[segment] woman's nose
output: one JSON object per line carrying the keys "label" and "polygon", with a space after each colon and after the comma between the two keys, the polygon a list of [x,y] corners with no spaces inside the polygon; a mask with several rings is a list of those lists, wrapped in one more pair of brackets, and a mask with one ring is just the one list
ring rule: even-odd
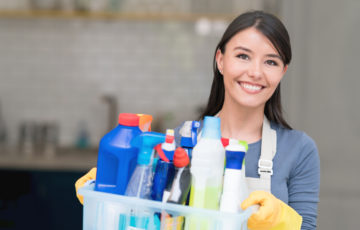
{"label": "woman's nose", "polygon": [[257,62],[253,61],[249,67],[248,72],[249,77],[256,79],[260,79],[261,78],[263,73],[261,63]]}

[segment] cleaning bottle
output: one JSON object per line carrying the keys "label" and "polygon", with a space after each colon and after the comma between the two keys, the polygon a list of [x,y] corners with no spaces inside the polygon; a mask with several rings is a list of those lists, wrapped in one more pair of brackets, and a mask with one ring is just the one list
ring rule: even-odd
{"label": "cleaning bottle", "polygon": [[190,171],[192,176],[190,199],[190,206],[201,208],[213,209],[218,210],[222,187],[224,169],[225,151],[221,141],[220,118],[207,116],[204,119],[204,123],[201,138],[193,150],[192,155]]}
{"label": "cleaning bottle", "polygon": [[181,136],[181,141],[180,146],[185,149],[190,159],[191,159],[192,155],[192,150],[197,143],[197,133],[198,129],[200,126],[200,122],[196,121],[185,121],[183,125],[180,129],[179,133]]}
{"label": "cleaning bottle", "polygon": [[220,211],[237,213],[236,212],[240,211],[240,203],[248,197],[248,190],[245,177],[245,171],[243,166],[245,161],[244,160],[245,155],[246,151],[246,147],[237,140],[230,139],[229,144],[226,148],[226,166],[224,176],[224,182],[222,195],[220,205]]}
{"label": "cleaning bottle", "polygon": [[[175,151],[173,159],[173,163],[175,167],[175,176],[172,180],[168,179],[167,182],[166,187],[163,193],[163,198],[162,200],[165,204],[166,202],[180,204],[184,204],[188,196],[190,189],[191,176],[189,167],[190,160],[187,153],[185,149],[178,147]],[[169,229],[184,229],[185,216],[173,214],[169,214],[164,210],[156,216],[161,222],[158,229],[166,230]]]}
{"label": "cleaning bottle", "polygon": [[175,151],[173,162],[175,167],[175,174],[174,178],[171,183],[169,180],[163,195],[163,202],[175,203],[180,204],[184,204],[188,196],[190,190],[191,182],[191,175],[189,166],[190,160],[188,155],[184,148],[178,147]]}
{"label": "cleaning bottle", "polygon": [[145,130],[150,127],[152,118],[149,114],[144,116],[135,114],[125,113],[121,113],[119,116],[119,124],[102,138],[100,142],[97,163],[97,173],[96,177],[95,190],[99,191],[124,195],[130,178],[136,166],[136,161],[138,154],[138,149],[131,145],[131,141],[136,137],[142,133],[141,126],[146,126]]}
{"label": "cleaning bottle", "polygon": [[163,193],[165,188],[168,181],[172,181],[174,177],[175,169],[173,163],[173,159],[175,150],[174,131],[173,129],[167,129],[166,134],[165,142],[157,146],[157,151],[160,157],[157,163],[152,187],[151,198],[157,201],[161,201],[163,197]]}
{"label": "cleaning bottle", "polygon": [[165,135],[160,133],[152,132],[143,132],[133,140],[131,144],[139,149],[139,152],[137,160],[137,165],[133,174],[132,175],[129,183],[126,190],[125,195],[130,196],[134,196],[140,198],[149,199],[151,194],[152,180],[153,176],[152,169],[153,166],[151,161],[153,153],[153,149],[156,145],[165,141]]}
{"label": "cleaning bottle", "polygon": [[166,138],[165,142],[161,144],[161,148],[163,152],[169,161],[172,162],[173,160],[175,149],[176,148],[174,136],[174,130],[172,129],[167,129],[166,132]]}

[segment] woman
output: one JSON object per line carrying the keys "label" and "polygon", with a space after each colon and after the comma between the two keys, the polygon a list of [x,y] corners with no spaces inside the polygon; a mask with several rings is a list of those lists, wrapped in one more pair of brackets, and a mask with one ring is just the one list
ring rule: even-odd
{"label": "woman", "polygon": [[[214,76],[208,104],[201,118],[205,116],[218,116],[221,120],[221,132],[223,137],[245,140],[250,144],[245,160],[246,164],[246,176],[250,184],[252,179],[259,184],[250,189],[256,190],[266,183],[255,178],[268,178],[268,184],[260,190],[267,190],[273,194],[258,191],[251,194],[247,200],[242,204],[242,208],[246,208],[252,204],[260,204],[260,210],[250,218],[248,224],[250,229],[300,229],[316,229],[317,208],[320,176],[318,151],[313,140],[304,133],[292,129],[283,117],[282,112],[280,93],[280,82],[286,72],[291,59],[291,50],[288,32],[280,20],[272,15],[259,11],[245,13],[236,18],[228,27],[216,48],[214,59]],[[274,130],[277,141],[272,141],[276,146],[275,156],[259,161],[264,152],[264,126],[269,119],[271,126],[271,130]],[[286,219],[281,220],[280,216]]]}
{"label": "woman", "polygon": [[[288,32],[280,20],[272,15],[259,11],[243,13],[230,24],[216,48],[214,59],[214,76],[208,104],[200,119],[206,116],[218,116],[221,120],[221,131],[223,138],[229,138],[245,140],[249,143],[249,148],[245,158],[248,184],[252,193],[240,206],[244,209],[254,204],[260,204],[260,209],[249,218],[248,225],[250,229],[300,229],[316,229],[316,224],[319,187],[319,159],[316,146],[312,139],[302,132],[294,130],[288,125],[282,115],[280,92],[280,82],[285,74],[291,59],[291,50]],[[95,178],[95,169],[77,181],[77,188],[90,178]]]}

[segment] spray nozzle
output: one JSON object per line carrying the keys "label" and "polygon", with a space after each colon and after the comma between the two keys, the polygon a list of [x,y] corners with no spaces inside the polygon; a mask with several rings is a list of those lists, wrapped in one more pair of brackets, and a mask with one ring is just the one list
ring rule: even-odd
{"label": "spray nozzle", "polygon": [[150,115],[144,114],[136,114],[139,118],[139,126],[140,130],[142,130],[144,132],[151,131],[151,123],[153,119],[154,118]]}
{"label": "spray nozzle", "polygon": [[165,142],[161,144],[156,145],[155,148],[161,160],[166,161],[164,162],[169,162],[173,160],[174,153],[175,149],[174,136],[174,130],[172,129],[167,129],[166,132]]}
{"label": "spray nozzle", "polygon": [[194,121],[192,122],[191,131],[191,136],[193,145],[194,147],[197,143],[197,132],[200,126],[200,122],[198,121]]}
{"label": "spray nozzle", "polygon": [[172,129],[167,129],[166,132],[166,137],[165,142],[168,143],[173,143],[174,139],[174,130]]}
{"label": "spray nozzle", "polygon": [[144,165],[148,165],[151,163],[152,153],[155,146],[165,141],[165,135],[161,133],[153,132],[143,132],[132,140],[131,145],[139,149],[138,159],[137,160],[138,164]]}
{"label": "spray nozzle", "polygon": [[162,151],[161,144],[159,144],[155,146],[155,149],[159,156],[161,160],[162,160],[169,163],[170,161],[167,157],[163,150]]}
{"label": "spray nozzle", "polygon": [[185,121],[181,128],[180,128],[179,132],[182,138],[183,137],[191,137],[191,133],[192,121]]}
{"label": "spray nozzle", "polygon": [[198,121],[186,121],[183,125],[179,132],[181,136],[181,146],[184,147],[189,148],[193,148],[197,143],[197,133],[198,129],[200,126],[200,122]]}

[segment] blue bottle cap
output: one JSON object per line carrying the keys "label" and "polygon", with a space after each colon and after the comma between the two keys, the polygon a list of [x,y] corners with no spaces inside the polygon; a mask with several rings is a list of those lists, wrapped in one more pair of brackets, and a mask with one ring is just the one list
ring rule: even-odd
{"label": "blue bottle cap", "polygon": [[204,124],[202,132],[202,138],[217,139],[221,139],[220,120],[220,118],[211,116],[205,116],[204,120]]}
{"label": "blue bottle cap", "polygon": [[229,169],[235,169],[240,170],[242,169],[243,161],[245,156],[245,152],[235,151],[228,151],[227,149],[226,154],[226,168]]}
{"label": "blue bottle cap", "polygon": [[245,154],[247,150],[247,143],[244,141],[240,141],[232,139],[229,140],[229,145],[225,148],[226,150],[226,168],[230,169],[234,169],[241,170],[243,165]]}

